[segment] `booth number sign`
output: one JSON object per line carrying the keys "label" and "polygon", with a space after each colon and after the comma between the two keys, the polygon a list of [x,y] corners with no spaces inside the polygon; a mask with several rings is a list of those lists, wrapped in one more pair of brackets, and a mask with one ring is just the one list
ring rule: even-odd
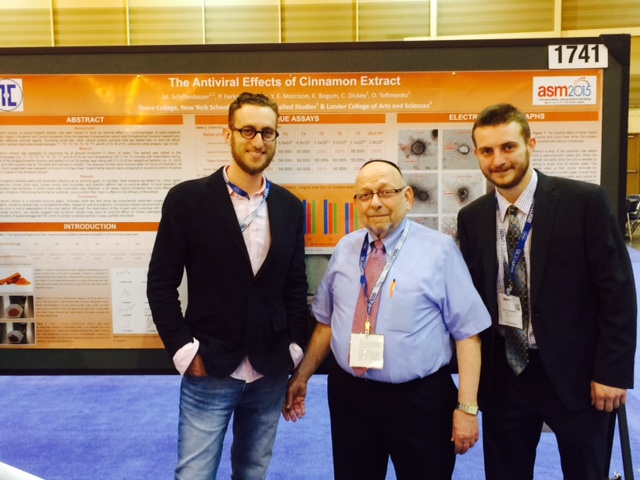
{"label": "booth number sign", "polygon": [[602,44],[584,44],[580,45],[548,45],[549,69],[573,69],[596,68],[608,68],[608,51],[606,46]]}

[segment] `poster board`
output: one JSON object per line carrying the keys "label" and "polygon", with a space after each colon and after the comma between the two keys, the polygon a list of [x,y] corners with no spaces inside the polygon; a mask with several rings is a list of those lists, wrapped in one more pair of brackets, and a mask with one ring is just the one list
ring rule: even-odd
{"label": "poster board", "polygon": [[[146,270],[165,192],[179,181],[207,175],[229,162],[229,151],[221,136],[229,103],[242,91],[259,91],[273,97],[280,105],[278,150],[267,177],[301,197],[306,213],[307,269],[312,296],[334,245],[342,235],[360,227],[351,201],[355,176],[362,162],[377,157],[397,162],[417,196],[410,218],[454,236],[456,211],[485,192],[487,185],[477,166],[469,134],[475,115],[485,106],[500,102],[512,102],[528,114],[538,147],[532,163],[544,172],[599,183],[606,188],[622,220],[626,164],[626,134],[630,37],[623,35],[594,38],[505,41],[107,48],[1,49],[0,110],[0,262],[0,373],[172,373],[172,366],[155,331],[146,300]],[[585,54],[599,53],[598,63],[585,62]],[[575,62],[566,61],[577,44]]]}

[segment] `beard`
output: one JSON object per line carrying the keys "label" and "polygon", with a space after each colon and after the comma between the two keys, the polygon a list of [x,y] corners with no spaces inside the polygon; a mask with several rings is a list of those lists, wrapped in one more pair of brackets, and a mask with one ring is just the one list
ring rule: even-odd
{"label": "beard", "polygon": [[271,163],[275,155],[275,148],[270,152],[266,151],[264,160],[256,164],[251,164],[245,161],[243,157],[245,150],[241,150],[234,142],[231,149],[232,157],[241,170],[250,175],[255,175],[263,172]]}
{"label": "beard", "polygon": [[[527,173],[529,169],[530,161],[530,156],[528,150],[525,154],[524,161],[517,164],[510,170],[514,176],[501,181],[494,178],[488,178],[496,187],[508,190],[520,184]],[[495,173],[501,173],[499,172],[492,172]]]}

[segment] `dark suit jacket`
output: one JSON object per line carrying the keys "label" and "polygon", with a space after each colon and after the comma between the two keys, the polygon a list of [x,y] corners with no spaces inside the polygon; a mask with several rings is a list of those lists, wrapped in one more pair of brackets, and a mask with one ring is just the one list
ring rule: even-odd
{"label": "dark suit jacket", "polygon": [[[609,208],[604,190],[596,185],[548,176],[538,172],[531,238],[530,292],[533,329],[541,358],[553,386],[568,408],[577,411],[590,406],[590,380],[614,387],[632,388],[637,316],[633,274],[626,246],[619,227]],[[498,311],[496,287],[498,264],[496,250],[496,193],[490,192],[459,211],[458,219],[458,236],[461,249],[476,287],[491,314],[493,327],[482,333],[482,367],[479,402],[487,402],[496,367]]]}
{"label": "dark suit jacket", "polygon": [[[303,210],[300,200],[281,187],[272,183],[267,202],[271,234],[271,244],[267,257],[258,273],[254,276],[239,224],[220,168],[209,177],[183,182],[173,187],[168,193],[163,205],[162,216],[149,266],[147,293],[153,319],[170,357],[195,337],[201,342],[199,350],[209,376],[228,377],[248,354],[252,366],[263,375],[286,372],[293,367],[288,345],[293,341],[304,347],[307,337],[307,287],[304,256]],[[183,318],[177,292],[186,267],[188,288],[187,310]]]}

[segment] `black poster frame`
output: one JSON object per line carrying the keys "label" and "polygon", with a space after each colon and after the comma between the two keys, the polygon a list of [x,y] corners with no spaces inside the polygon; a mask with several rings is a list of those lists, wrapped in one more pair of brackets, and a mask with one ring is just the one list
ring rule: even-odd
{"label": "black poster frame", "polygon": [[[622,229],[624,224],[624,200],[626,193],[626,178],[630,51],[631,35],[621,34],[586,38],[550,38],[542,39],[344,43],[220,45],[129,47],[72,47],[0,49],[0,70],[3,76],[21,74],[120,74],[229,73],[319,72],[440,71],[543,70],[548,69],[548,46],[555,45],[605,44],[609,51],[608,67],[604,69],[603,90],[601,183],[608,192]],[[0,348],[0,374],[161,374],[176,373],[171,362],[163,349],[40,349]]]}

